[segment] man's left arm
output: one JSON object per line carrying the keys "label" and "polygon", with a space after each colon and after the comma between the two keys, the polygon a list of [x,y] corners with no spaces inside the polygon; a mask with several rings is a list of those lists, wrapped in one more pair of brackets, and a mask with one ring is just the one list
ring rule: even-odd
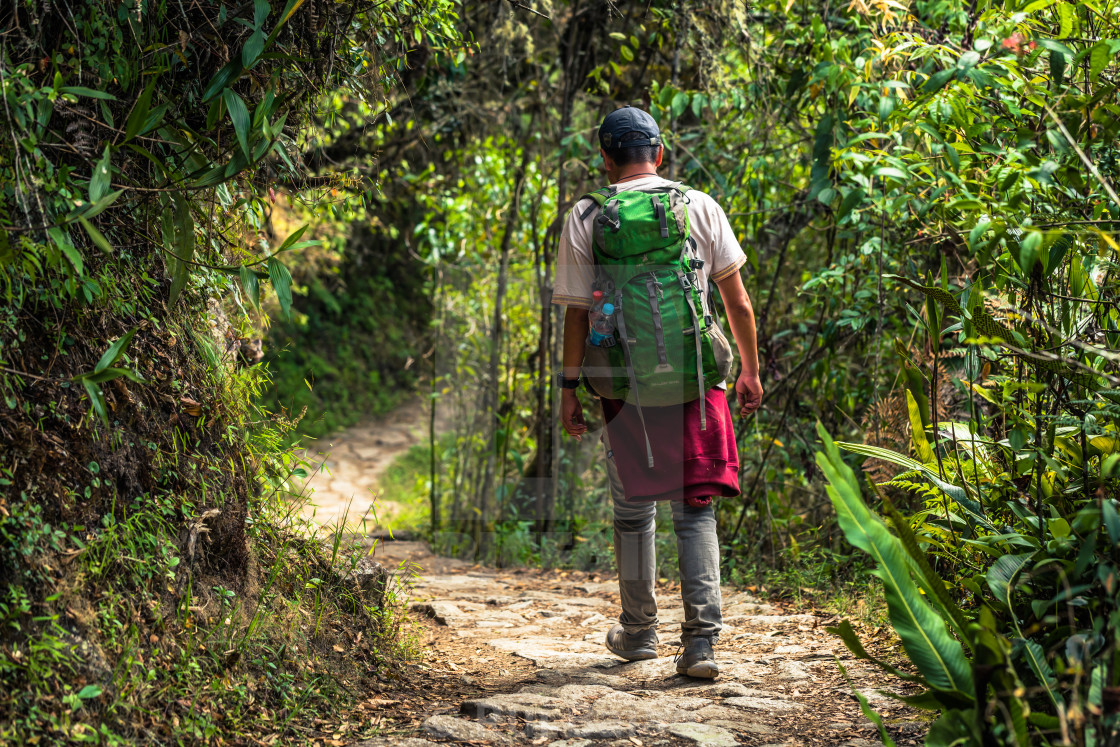
{"label": "man's left arm", "polygon": [[763,393],[759,375],[755,318],[752,305],[739,272],[735,271],[723,278],[716,281],[724,305],[729,326],[737,345],[742,362],[742,371],[736,383],[735,388],[740,406],[740,415],[744,417],[756,411],[760,406]]}

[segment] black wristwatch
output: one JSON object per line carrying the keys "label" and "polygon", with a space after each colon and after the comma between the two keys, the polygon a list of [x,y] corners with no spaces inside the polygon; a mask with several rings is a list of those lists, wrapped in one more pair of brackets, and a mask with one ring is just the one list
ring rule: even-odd
{"label": "black wristwatch", "polygon": [[578,377],[572,379],[566,378],[562,372],[556,374],[556,384],[558,388],[565,389],[575,389],[579,386],[581,379]]}

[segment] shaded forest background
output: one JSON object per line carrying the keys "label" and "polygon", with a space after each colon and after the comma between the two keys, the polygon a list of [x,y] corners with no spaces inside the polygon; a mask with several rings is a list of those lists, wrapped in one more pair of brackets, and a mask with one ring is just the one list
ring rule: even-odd
{"label": "shaded forest background", "polygon": [[[298,663],[330,651],[332,636],[363,629],[374,663],[355,670],[373,682],[409,652],[396,632],[393,586],[344,550],[341,534],[325,545],[291,529],[289,494],[308,469],[290,445],[387,411],[414,396],[444,418],[396,488],[428,511],[420,528],[443,550],[496,562],[591,565],[610,563],[599,445],[561,439],[555,428],[559,312],[548,301],[560,223],[573,201],[602,182],[594,131],[604,113],[630,102],[657,117],[669,148],[663,174],[710,193],[722,204],[749,258],[746,281],[756,307],[766,400],[758,416],[738,424],[744,496],[718,505],[726,578],[796,594],[803,587],[850,590],[874,568],[905,652],[928,692],[913,703],[941,711],[928,743],[1082,743],[1116,738],[1120,457],[1120,309],[1116,302],[1118,4],[1114,2],[759,2],[357,2],[18,2],[0,13],[4,141],[0,146],[0,283],[6,299],[0,326],[0,540],[4,736],[66,738],[136,739],[260,729],[278,710],[291,720],[338,695],[326,676]],[[150,717],[151,704],[202,684],[211,709],[172,705],[176,723]],[[138,657],[166,664],[141,679],[130,664]],[[860,655],[850,626],[835,631]]]}

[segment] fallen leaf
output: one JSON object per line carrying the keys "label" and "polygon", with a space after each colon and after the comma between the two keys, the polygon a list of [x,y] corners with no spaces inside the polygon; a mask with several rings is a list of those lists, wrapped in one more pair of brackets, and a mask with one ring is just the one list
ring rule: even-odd
{"label": "fallen leaf", "polygon": [[372,709],[381,706],[394,705],[400,702],[399,701],[390,699],[379,699],[375,698],[364,702],[361,707]]}
{"label": "fallen leaf", "polygon": [[180,403],[187,414],[196,417],[202,415],[202,408],[201,403],[186,396],[180,396]]}

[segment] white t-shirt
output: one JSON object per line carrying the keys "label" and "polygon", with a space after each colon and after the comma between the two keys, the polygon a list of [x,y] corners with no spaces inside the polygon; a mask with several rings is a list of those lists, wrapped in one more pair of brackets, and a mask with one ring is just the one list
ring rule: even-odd
{"label": "white t-shirt", "polygon": [[[712,306],[706,297],[709,279],[717,282],[737,271],[747,260],[721,207],[707,193],[691,190],[686,193],[691,235],[697,243],[696,257],[704,261],[704,265],[695,271],[706,307],[710,310]],[[580,218],[594,202],[588,197],[575,203],[567,218],[559,243],[552,303],[581,308],[591,308],[595,265],[592,249],[594,221],[598,211],[593,209],[585,220]],[[668,185],[673,183],[658,176],[649,176],[613,185],[620,191]]]}

